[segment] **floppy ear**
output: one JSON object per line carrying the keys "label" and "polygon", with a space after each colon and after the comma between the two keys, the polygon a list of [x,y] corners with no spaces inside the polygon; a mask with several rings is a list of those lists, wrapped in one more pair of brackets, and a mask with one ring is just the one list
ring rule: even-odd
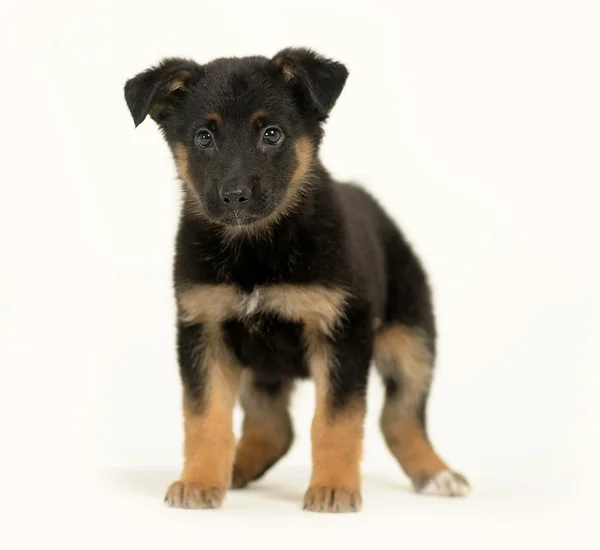
{"label": "floppy ear", "polygon": [[349,73],[346,67],[342,64],[319,55],[314,51],[302,48],[287,48],[276,54],[273,60],[279,72],[287,84],[292,87],[305,106],[314,109],[321,120],[325,120],[341,93]]}
{"label": "floppy ear", "polygon": [[158,65],[150,68],[127,81],[125,85],[125,98],[136,127],[145,119],[148,114],[158,123],[168,114],[168,109],[189,90],[189,86],[200,78],[202,71],[201,66],[190,60],[179,58],[167,58]]}

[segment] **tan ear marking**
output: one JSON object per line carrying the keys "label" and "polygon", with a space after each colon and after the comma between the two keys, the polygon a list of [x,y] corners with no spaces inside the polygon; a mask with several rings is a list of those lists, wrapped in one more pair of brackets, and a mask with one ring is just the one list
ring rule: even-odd
{"label": "tan ear marking", "polygon": [[[186,71],[179,71],[170,77],[169,77],[167,81],[163,83],[163,88],[166,93],[170,94],[178,90],[188,91],[186,83],[190,75],[190,73]],[[165,102],[159,99],[152,106],[149,111],[150,116],[154,119],[157,119],[165,108]]]}
{"label": "tan ear marking", "polygon": [[186,71],[179,71],[171,76],[167,84],[167,92],[172,93],[178,90],[187,90],[187,85],[186,87],[187,80],[190,76],[190,73]]}
{"label": "tan ear marking", "polygon": [[288,82],[293,79],[296,75],[294,70],[290,63],[283,57],[278,57],[275,62],[277,66],[281,71],[285,81]]}

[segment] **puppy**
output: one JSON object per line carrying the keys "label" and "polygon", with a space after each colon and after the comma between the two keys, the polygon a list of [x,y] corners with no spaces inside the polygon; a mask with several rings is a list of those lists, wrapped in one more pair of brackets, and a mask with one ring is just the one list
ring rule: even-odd
{"label": "puppy", "polygon": [[[228,487],[240,488],[264,475],[290,448],[294,432],[288,409],[295,379],[312,376],[316,386],[316,408],[312,424],[312,477],[304,499],[304,510],[323,512],[349,512],[361,509],[361,461],[367,379],[372,358],[383,379],[386,391],[380,426],[389,448],[420,493],[463,497],[470,489],[465,477],[452,471],[434,451],[426,435],[425,410],[434,367],[436,333],[430,292],[423,267],[392,220],[366,192],[356,186],[334,182],[318,158],[323,126],[349,75],[345,66],[304,49],[284,49],[273,58],[255,57],[218,59],[203,65],[187,59],[170,58],[127,81],[124,94],[136,127],[149,115],[159,126],[171,150],[182,186],[183,201],[174,262],[174,284],[178,309],[178,358],[183,389],[184,463],[181,478],[169,487],[165,500],[171,507],[212,508],[221,506]],[[232,412],[238,395],[245,414],[242,437],[236,448],[232,426]]]}

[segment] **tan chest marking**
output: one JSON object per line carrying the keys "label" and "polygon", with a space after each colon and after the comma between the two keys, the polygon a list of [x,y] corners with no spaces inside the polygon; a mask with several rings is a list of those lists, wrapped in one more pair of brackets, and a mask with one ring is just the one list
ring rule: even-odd
{"label": "tan chest marking", "polygon": [[179,292],[178,297],[182,320],[189,323],[219,323],[229,319],[244,319],[254,314],[265,313],[275,314],[287,320],[303,323],[328,334],[342,316],[344,305],[348,296],[343,290],[328,288],[318,285],[304,285],[282,284],[258,287],[251,293],[244,293],[234,285],[225,284],[221,285],[204,284],[191,286]]}

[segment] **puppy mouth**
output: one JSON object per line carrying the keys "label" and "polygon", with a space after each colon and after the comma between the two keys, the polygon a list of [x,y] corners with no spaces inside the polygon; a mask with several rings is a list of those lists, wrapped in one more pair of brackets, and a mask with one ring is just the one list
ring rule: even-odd
{"label": "puppy mouth", "polygon": [[236,210],[232,212],[232,214],[226,217],[225,222],[230,225],[237,226],[249,225],[261,218],[252,215],[245,212]]}
{"label": "puppy mouth", "polygon": [[243,210],[234,210],[223,215],[218,218],[218,223],[228,226],[238,227],[249,226],[265,218],[269,214],[261,215],[253,214]]}
{"label": "puppy mouth", "polygon": [[237,208],[224,208],[222,203],[214,201],[204,201],[203,215],[212,223],[222,226],[237,228],[242,228],[268,220],[278,208],[279,202],[257,197],[253,199],[252,204],[241,206]]}
{"label": "puppy mouth", "polygon": [[255,208],[243,208],[227,210],[221,210],[218,215],[214,217],[214,221],[222,225],[241,228],[241,227],[248,226],[258,223],[270,217],[277,207],[277,204],[262,204],[253,205]]}

